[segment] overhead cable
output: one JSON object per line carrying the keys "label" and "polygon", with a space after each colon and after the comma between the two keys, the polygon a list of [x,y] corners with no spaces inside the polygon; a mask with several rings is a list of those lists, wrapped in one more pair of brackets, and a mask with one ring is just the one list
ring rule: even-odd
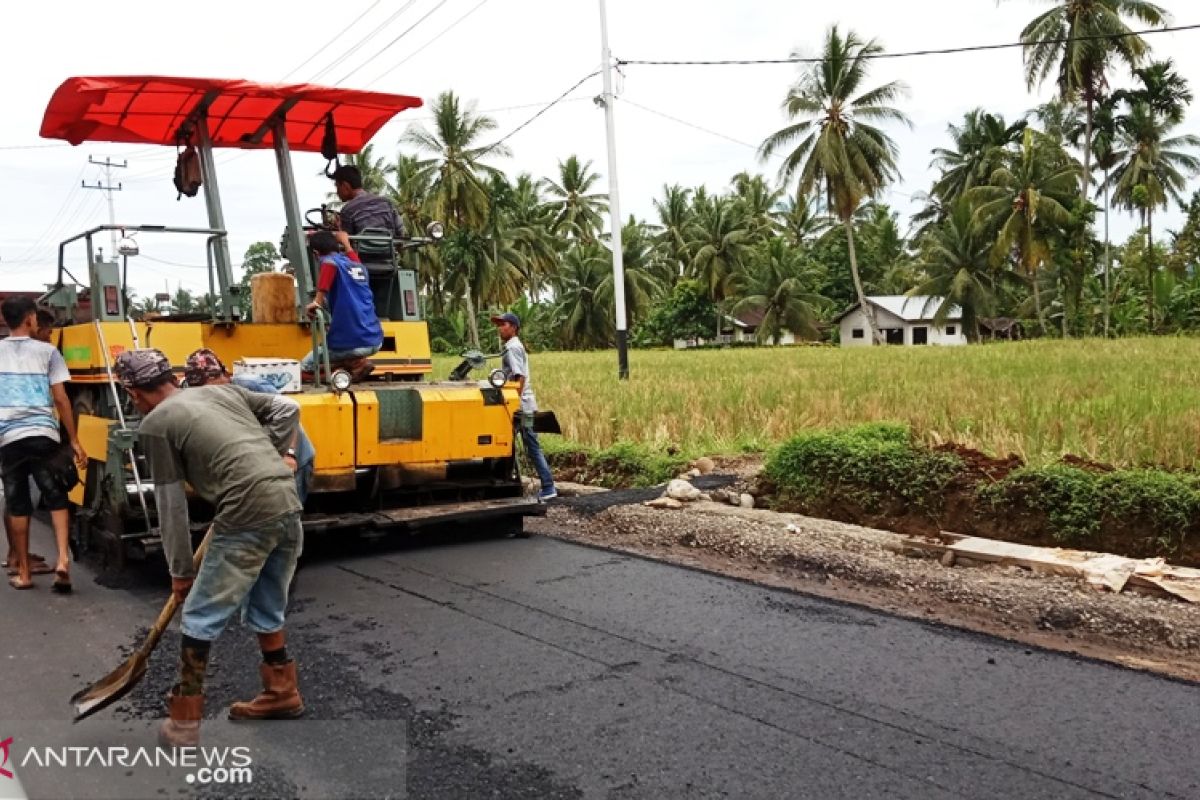
{"label": "overhead cable", "polygon": [[[1154,34],[1182,32],[1200,29],[1200,23],[1187,25],[1148,29],[1118,33],[1054,38],[1031,43],[1019,42],[918,50],[901,52],[884,52],[862,55],[863,60],[877,60],[966,53],[1030,47],[1043,44],[1064,44],[1078,42],[1119,39]],[[787,58],[773,59],[678,60],[616,59],[616,65],[669,66],[710,66],[796,64],[824,64],[825,58],[792,56]]]}

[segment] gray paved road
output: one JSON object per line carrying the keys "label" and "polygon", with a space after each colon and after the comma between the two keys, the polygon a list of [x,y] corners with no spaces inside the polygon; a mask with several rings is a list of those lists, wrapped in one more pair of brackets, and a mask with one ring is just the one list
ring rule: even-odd
{"label": "gray paved road", "polygon": [[[1194,686],[625,556],[539,538],[444,543],[313,560],[302,572],[292,619],[293,643],[312,717],[324,719],[404,719],[409,731],[406,786],[410,797],[769,798],[1199,798],[1200,689]],[[0,701],[5,719],[61,718],[70,691],[113,666],[115,646],[132,643],[134,625],[147,624],[162,593],[143,579],[117,589],[91,585],[80,575],[76,597],[52,597],[47,590],[4,594],[0,626],[7,657],[0,660]],[[216,715],[233,699],[254,689],[255,655],[246,630],[227,633],[215,652],[209,714]],[[118,719],[152,717],[172,677],[176,640],[170,640],[136,695],[109,714]],[[303,794],[303,762],[257,784],[257,793]],[[349,758],[359,749],[354,742],[337,742],[329,757]]]}

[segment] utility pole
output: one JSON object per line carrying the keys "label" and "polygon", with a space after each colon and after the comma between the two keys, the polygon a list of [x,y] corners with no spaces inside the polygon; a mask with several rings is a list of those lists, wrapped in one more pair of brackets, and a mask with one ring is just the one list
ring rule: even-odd
{"label": "utility pole", "polygon": [[623,380],[629,377],[627,330],[622,237],[622,218],[620,213],[615,134],[614,106],[615,100],[612,83],[612,58],[608,38],[606,0],[599,0],[602,49],[603,93],[600,100],[605,112],[609,186],[609,204],[613,266],[615,315],[618,358],[618,377]]}
{"label": "utility pole", "polygon": [[[122,183],[112,186],[113,168],[128,168],[127,160],[117,164],[106,157],[104,161],[99,161],[90,156],[87,163],[104,167],[104,183],[97,181],[94,186],[89,186],[85,180],[81,182],[83,189],[106,191],[109,216],[109,224],[115,227],[116,223],[113,193],[122,190]],[[116,229],[110,231],[111,243],[110,259],[116,259],[118,246],[118,235]]]}

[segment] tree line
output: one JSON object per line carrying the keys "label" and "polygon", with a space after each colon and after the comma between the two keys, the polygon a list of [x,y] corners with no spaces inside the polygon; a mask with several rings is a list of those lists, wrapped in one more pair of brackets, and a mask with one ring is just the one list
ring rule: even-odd
{"label": "tree line", "polygon": [[[1156,61],[1135,26],[1162,27],[1171,21],[1164,9],[1143,0],[1055,0],[1021,31],[1027,89],[1054,81],[1056,97],[1015,120],[981,107],[948,126],[948,142],[931,153],[937,178],[919,197],[920,209],[906,222],[881,199],[898,177],[898,148],[889,130],[908,125],[902,83],[871,81],[883,45],[835,26],[824,35],[821,63],[805,65],[783,100],[789,123],[764,139],[758,155],[782,162],[776,176],[741,171],[724,187],[666,185],[653,201],[653,218],[623,220],[624,288],[633,342],[644,347],[719,334],[730,316],[752,309],[763,314],[758,337],[777,340],[784,331],[818,339],[836,314],[870,294],[932,295],[945,299],[928,313],[941,322],[957,305],[967,337],[979,339],[982,319],[1001,316],[1024,320],[1027,332],[1045,336],[1111,336],[1188,331],[1200,326],[1200,191],[1187,196],[1188,182],[1200,172],[1200,138],[1179,131],[1194,95],[1170,60]],[[608,237],[603,231],[608,201],[592,163],[570,154],[550,177],[505,174],[495,163],[510,154],[506,145],[488,144],[497,123],[451,91],[434,100],[432,123],[410,125],[393,160],[368,147],[348,160],[362,170],[366,190],[391,198],[414,231],[437,219],[447,226],[443,244],[420,253],[418,267],[436,349],[477,346],[489,312],[503,307],[521,314],[534,347],[577,349],[608,347],[614,340],[614,288]],[[1110,243],[1107,234],[1109,213],[1132,213],[1140,228],[1126,242]],[[1182,229],[1164,234],[1155,227],[1157,216],[1174,202],[1188,213]],[[873,337],[880,338],[877,321],[867,314]]]}

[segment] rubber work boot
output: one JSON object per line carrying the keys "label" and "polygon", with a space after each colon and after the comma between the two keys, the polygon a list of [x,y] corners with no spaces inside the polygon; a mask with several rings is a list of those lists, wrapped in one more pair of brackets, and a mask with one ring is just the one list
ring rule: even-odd
{"label": "rubber work boot", "polygon": [[352,383],[358,383],[364,381],[374,370],[374,364],[367,358],[364,357],[351,360],[345,363],[345,368],[350,372]]}
{"label": "rubber work boot", "polygon": [[169,718],[163,721],[159,730],[159,744],[166,747],[198,746],[200,738],[200,724],[203,714],[204,695],[179,695],[177,686],[169,697]]}
{"label": "rubber work boot", "polygon": [[305,710],[298,688],[296,662],[292,660],[280,665],[260,664],[260,672],[263,684],[263,691],[251,701],[234,703],[230,708],[229,719],[234,720],[293,719],[302,716]]}

